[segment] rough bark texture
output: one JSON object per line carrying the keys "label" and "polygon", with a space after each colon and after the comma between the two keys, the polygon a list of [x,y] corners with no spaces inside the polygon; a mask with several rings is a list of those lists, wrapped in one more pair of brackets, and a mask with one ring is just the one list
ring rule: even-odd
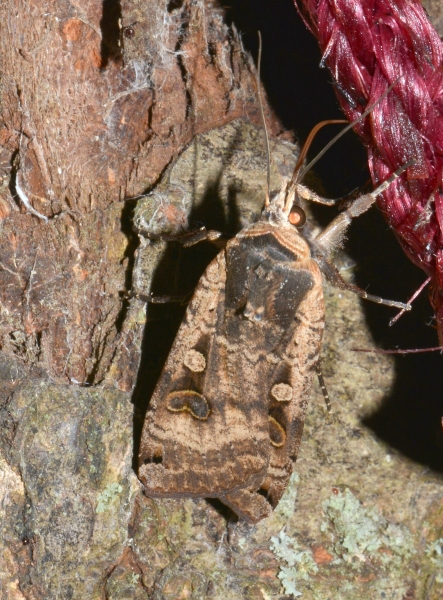
{"label": "rough bark texture", "polygon": [[[27,364],[39,364],[55,380],[95,383],[103,380],[118,347],[118,325],[125,319],[120,293],[131,280],[130,226],[122,229],[122,220],[130,211],[124,199],[144,192],[156,182],[164,169],[194,135],[244,115],[253,120],[258,117],[255,81],[250,62],[234,30],[226,28],[220,16],[203,2],[168,3],[164,1],[104,2],[27,1],[2,3],[0,8],[1,38],[0,56],[1,90],[0,137],[3,165],[11,177],[5,176],[2,197],[3,212],[0,283],[2,312],[0,324],[0,342],[6,354],[21,354]],[[21,189],[33,209],[48,220],[36,218],[18,197]],[[123,360],[126,381],[132,379]]]}
{"label": "rough bark texture", "polygon": [[[265,177],[264,152],[259,133],[248,121],[257,121],[256,91],[251,66],[234,32],[224,27],[220,14],[202,3],[123,2],[118,11],[111,2],[1,3],[1,130],[3,178],[0,265],[1,322],[0,389],[0,597],[5,600],[82,599],[288,599],[302,593],[305,599],[438,599],[443,593],[443,526],[441,477],[381,442],[363,423],[391,394],[397,382],[399,362],[386,356],[355,354],[350,348],[373,346],[361,305],[353,295],[326,288],[327,313],[323,365],[334,413],[326,418],[321,393],[315,385],[294,478],[274,515],[253,528],[236,521],[221,505],[204,501],[150,500],[143,495],[132,467],[141,419],[172,335],[165,325],[179,322],[181,313],[167,305],[145,307],[138,299],[125,304],[119,293],[126,288],[158,294],[187,294],[214,252],[209,246],[182,251],[140,239],[137,253],[130,222],[157,231],[177,231],[189,222],[234,233],[261,210]],[[293,165],[293,147],[283,142],[273,144],[275,186]],[[30,214],[17,196],[17,181],[32,205],[48,222]],[[186,152],[174,160],[196,134],[219,126],[210,136],[198,136]],[[122,199],[153,189],[135,205]],[[135,393],[135,417],[129,397],[141,362]],[[375,307],[381,319],[388,320],[388,309]],[[101,387],[79,387],[76,383],[104,383]]]}

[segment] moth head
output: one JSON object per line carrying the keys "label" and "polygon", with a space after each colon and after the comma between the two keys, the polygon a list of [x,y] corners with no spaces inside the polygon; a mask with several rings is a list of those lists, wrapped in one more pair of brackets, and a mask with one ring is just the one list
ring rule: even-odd
{"label": "moth head", "polygon": [[262,215],[263,219],[273,223],[281,227],[293,229],[294,228],[301,228],[306,222],[306,213],[297,201],[297,196],[294,188],[290,189],[291,183],[284,183],[280,191],[271,198],[268,204],[265,204]]}

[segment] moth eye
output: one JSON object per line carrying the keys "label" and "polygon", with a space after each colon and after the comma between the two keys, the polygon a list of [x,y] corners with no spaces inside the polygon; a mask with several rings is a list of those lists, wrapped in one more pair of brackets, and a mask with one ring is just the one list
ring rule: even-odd
{"label": "moth eye", "polygon": [[293,391],[291,386],[284,383],[280,383],[273,386],[271,390],[271,394],[277,401],[282,402],[290,402],[293,397]]}
{"label": "moth eye", "polygon": [[304,225],[306,221],[306,215],[304,211],[301,207],[297,205],[293,205],[289,214],[288,219],[291,224],[297,227],[300,227]]}
{"label": "moth eye", "polygon": [[282,447],[286,440],[286,434],[284,429],[273,417],[269,416],[269,431],[271,444],[276,447]]}
{"label": "moth eye", "polygon": [[197,373],[205,370],[206,366],[206,360],[203,354],[193,349],[187,351],[184,358],[184,365],[192,371]]}
{"label": "moth eye", "polygon": [[204,396],[194,391],[188,390],[182,390],[184,391],[171,392],[167,397],[167,409],[172,412],[188,412],[195,418],[199,420],[206,420],[209,416],[210,412],[210,408],[208,403]]}

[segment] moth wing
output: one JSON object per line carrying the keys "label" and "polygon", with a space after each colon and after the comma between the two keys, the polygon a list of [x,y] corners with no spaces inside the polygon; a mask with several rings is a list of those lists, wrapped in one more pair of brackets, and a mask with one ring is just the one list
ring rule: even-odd
{"label": "moth wing", "polygon": [[[145,486],[145,493],[150,496],[219,497],[245,489],[258,489],[267,472],[270,454],[267,410],[257,411],[248,399],[257,398],[261,393],[262,381],[258,374],[250,373],[250,379],[247,383],[248,398],[243,393],[245,383],[237,366],[239,349],[230,347],[224,335],[226,267],[223,251],[210,264],[199,282],[153,395],[143,428],[139,459],[139,476]],[[261,498],[262,510],[270,512],[269,504]],[[237,512],[243,516],[242,508],[238,508]]]}
{"label": "moth wing", "polygon": [[[232,245],[228,254],[228,272],[234,279],[227,284],[227,308],[234,314],[243,313],[244,320],[228,319],[232,329],[242,329],[241,333],[235,331],[226,337],[242,339],[247,350],[244,360],[249,360],[251,372],[255,369],[261,376],[260,412],[266,412],[268,423],[268,444],[270,460],[266,476],[255,490],[247,486],[234,493],[226,494],[222,500],[249,521],[256,522],[267,515],[262,501],[266,499],[268,513],[277,505],[287,485],[300,445],[308,400],[315,366],[318,359],[324,324],[324,311],[321,273],[315,261],[309,258],[300,260],[296,252],[290,249],[291,238],[282,246],[275,233],[269,234],[264,227],[262,232],[253,229],[250,240],[246,231],[244,240],[238,239],[236,245]],[[257,339],[259,331],[262,339]]]}
{"label": "moth wing", "polygon": [[269,393],[270,438],[274,440],[271,446],[270,462],[266,477],[261,486],[261,491],[275,509],[285,490],[297,458],[301,441],[310,391],[319,355],[324,325],[324,314],[322,277],[316,263],[312,261],[310,271],[315,282],[312,288],[297,309],[297,325],[294,329],[291,343],[281,352],[282,360],[269,376]]}

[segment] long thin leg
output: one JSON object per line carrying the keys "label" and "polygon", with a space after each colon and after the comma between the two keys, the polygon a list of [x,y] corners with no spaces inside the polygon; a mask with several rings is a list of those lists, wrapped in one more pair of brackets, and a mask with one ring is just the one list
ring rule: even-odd
{"label": "long thin leg", "polygon": [[192,293],[188,293],[187,295],[181,296],[159,295],[138,293],[130,291],[126,291],[123,296],[126,299],[130,299],[135,298],[144,302],[154,304],[179,303],[183,305],[188,303]]}
{"label": "long thin leg", "polygon": [[384,299],[378,296],[370,294],[360,288],[359,287],[345,281],[341,276],[335,266],[328,262],[324,256],[316,255],[315,258],[325,276],[332,284],[341,289],[345,289],[353,292],[363,298],[376,303],[393,307],[399,308],[403,310],[408,311],[412,309],[412,305],[396,301]]}
{"label": "long thin leg", "polygon": [[192,231],[179,234],[157,234],[145,231],[134,227],[133,230],[138,234],[153,240],[160,240],[170,242],[179,242],[185,247],[189,247],[203,241],[209,241],[214,243],[218,246],[225,246],[228,238],[220,232],[213,230],[207,230],[203,227],[197,230]]}
{"label": "long thin leg", "polygon": [[324,399],[327,411],[327,412],[331,413],[331,404],[329,395],[326,386],[323,376],[321,368],[320,360],[319,360],[316,365],[316,369],[317,375],[322,392]]}
{"label": "long thin leg", "polygon": [[[422,291],[431,280],[433,278],[429,277],[428,277],[424,283],[417,289],[408,301],[408,304],[411,304],[415,299]],[[397,322],[404,313],[404,309],[403,309],[394,317],[389,321],[389,326],[391,326]]]}
{"label": "long thin leg", "polygon": [[361,196],[345,211],[336,217],[325,230],[318,235],[315,239],[316,243],[320,245],[326,253],[327,257],[335,249],[341,245],[344,235],[352,220],[354,218],[362,214],[368,210],[376,200],[377,196],[387,189],[387,187],[415,162],[415,158],[395,171],[388,179],[372,192]]}
{"label": "long thin leg", "polygon": [[[210,241],[219,247],[224,248],[229,238],[222,233],[212,230],[207,230],[203,227],[197,230],[180,234],[156,234],[137,228],[134,225],[133,229],[136,233],[152,240],[159,240],[169,242],[177,242],[182,244],[186,248],[203,241]],[[135,298],[147,303],[156,304],[176,303],[187,304],[192,294],[192,292],[182,296],[160,295],[137,293],[128,290],[125,294],[126,299]]]}
{"label": "long thin leg", "polygon": [[342,197],[333,199],[326,198],[319,195],[308,187],[298,183],[296,185],[296,192],[298,196],[305,200],[328,206],[336,206],[345,201],[349,201],[351,198],[354,199],[356,190],[354,190]]}
{"label": "long thin leg", "polygon": [[332,199],[328,199],[318,195],[312,190],[305,186],[301,184],[296,184],[296,191],[298,195],[305,200],[312,201],[321,204],[329,206],[333,206],[337,204],[340,200]]}

